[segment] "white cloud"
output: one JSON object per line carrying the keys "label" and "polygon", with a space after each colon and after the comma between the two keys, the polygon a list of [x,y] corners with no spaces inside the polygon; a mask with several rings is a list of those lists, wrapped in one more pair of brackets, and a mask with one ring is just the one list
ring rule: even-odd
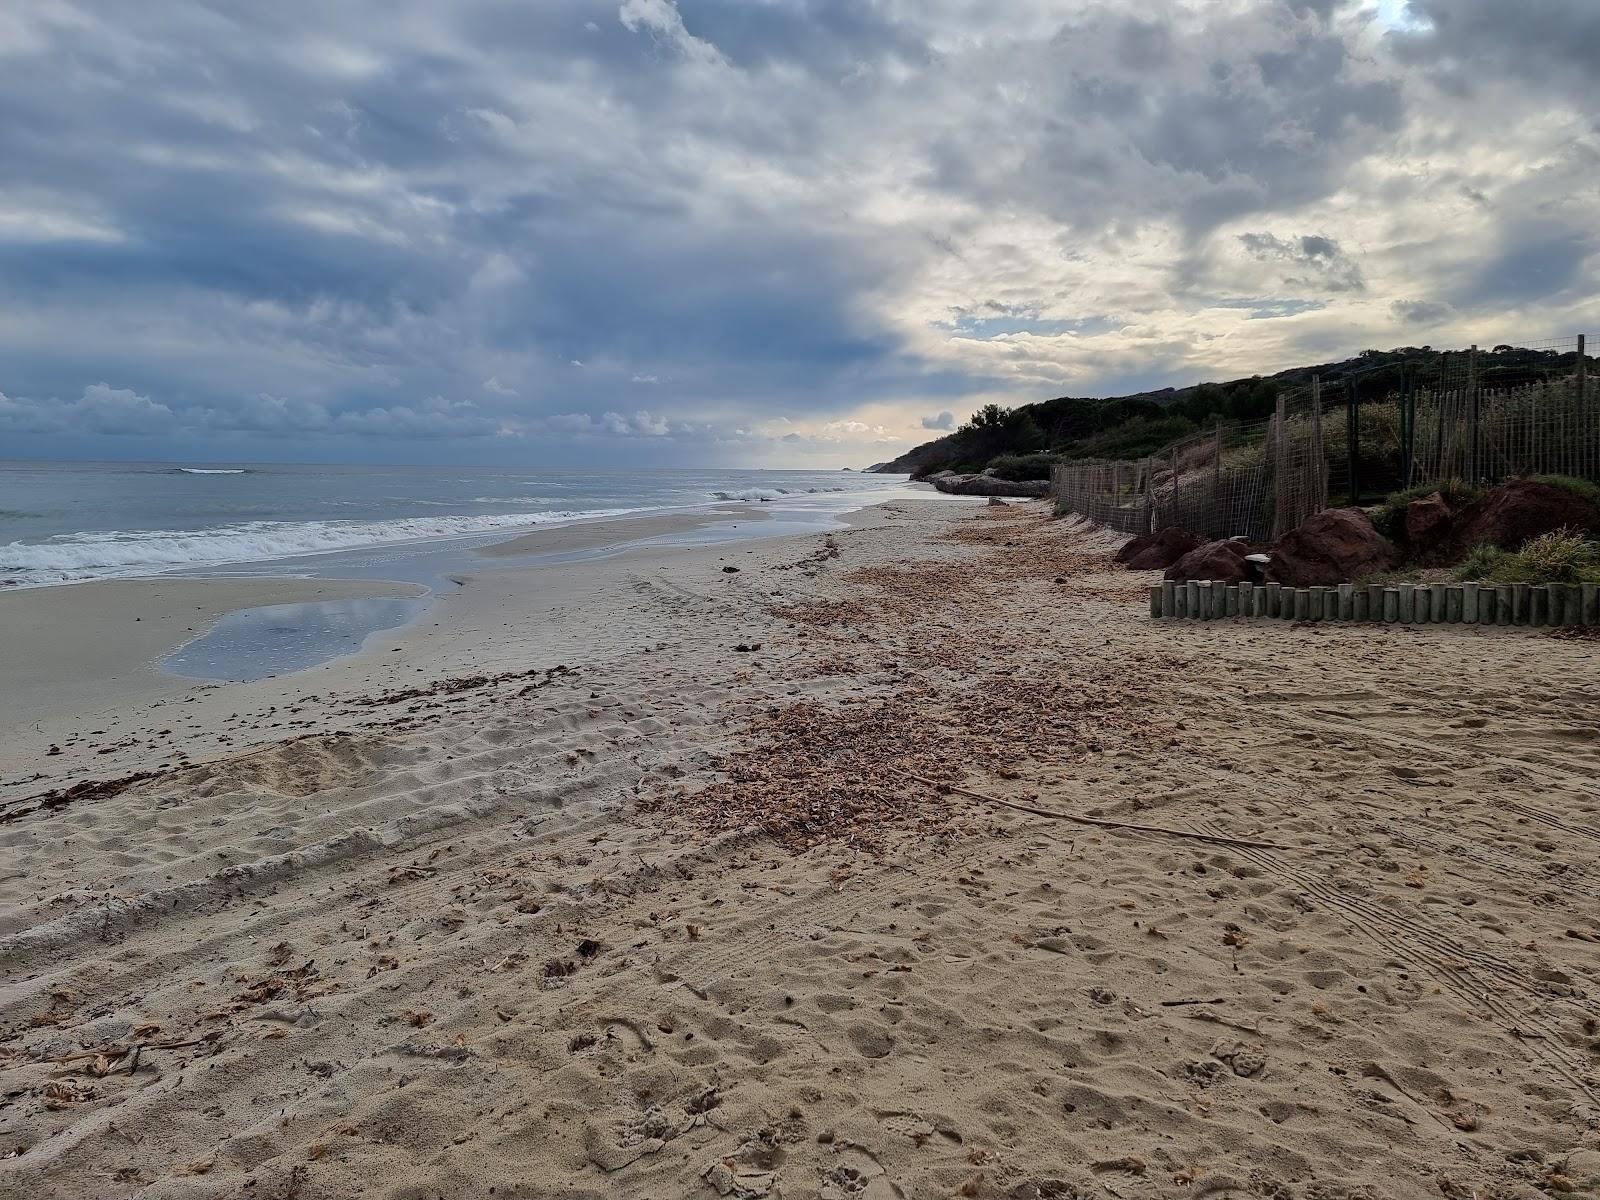
{"label": "white cloud", "polygon": [[724,65],[725,61],[721,53],[714,45],[691,34],[688,30],[674,0],[625,0],[619,11],[619,18],[623,26],[631,32],[648,31],[660,41],[675,48],[687,58],[707,65]]}
{"label": "white cloud", "polygon": [[173,410],[129,389],[115,388],[103,382],[87,386],[77,400],[67,401],[11,398],[0,392],[0,427],[15,433],[35,433],[154,434],[170,431],[175,421]]}

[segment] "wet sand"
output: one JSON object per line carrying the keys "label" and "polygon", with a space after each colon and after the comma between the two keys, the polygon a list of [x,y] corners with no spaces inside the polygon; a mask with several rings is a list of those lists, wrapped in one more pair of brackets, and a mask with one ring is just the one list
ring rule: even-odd
{"label": "wet sand", "polygon": [[535,530],[519,537],[478,548],[475,553],[486,558],[500,558],[606,549],[646,539],[685,533],[717,524],[762,521],[770,519],[759,503],[726,504],[699,512],[683,512],[583,522]]}

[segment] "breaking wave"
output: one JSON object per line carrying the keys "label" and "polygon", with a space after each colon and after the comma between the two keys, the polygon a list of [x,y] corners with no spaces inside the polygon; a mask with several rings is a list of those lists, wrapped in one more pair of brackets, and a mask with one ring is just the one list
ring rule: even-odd
{"label": "breaking wave", "polygon": [[708,494],[720,501],[748,501],[752,500],[769,501],[790,495],[831,493],[847,491],[845,487],[812,487],[803,489],[774,488],[770,489],[756,488],[732,492],[726,491],[713,491]]}
{"label": "breaking wave", "polygon": [[641,511],[632,507],[599,510],[408,518],[368,521],[248,522],[204,530],[93,531],[58,535],[40,543],[13,542],[0,547],[0,572],[14,573],[13,584],[44,584],[118,576],[153,574],[184,567],[235,564],[413,541],[494,533],[502,529],[564,523],[586,518],[618,516]]}
{"label": "breaking wave", "polygon": [[240,475],[249,473],[248,469],[192,468],[184,468],[180,467],[174,469],[172,473],[199,475]]}

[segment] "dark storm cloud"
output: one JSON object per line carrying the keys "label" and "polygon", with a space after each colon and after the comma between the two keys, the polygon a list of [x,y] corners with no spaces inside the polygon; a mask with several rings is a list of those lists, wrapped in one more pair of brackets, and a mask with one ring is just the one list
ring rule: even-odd
{"label": "dark storm cloud", "polygon": [[1600,99],[1600,84],[1596,83],[1595,66],[1600,59],[1600,5],[1584,0],[1409,0],[1408,15],[1416,25],[1390,35],[1396,49],[1406,62],[1446,73],[1461,86],[1468,89],[1514,79],[1543,91],[1565,92],[1573,86],[1586,93],[1591,107]]}

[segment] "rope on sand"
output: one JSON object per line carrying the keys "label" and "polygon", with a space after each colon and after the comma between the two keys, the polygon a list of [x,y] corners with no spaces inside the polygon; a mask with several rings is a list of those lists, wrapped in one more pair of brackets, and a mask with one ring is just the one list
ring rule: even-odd
{"label": "rope on sand", "polygon": [[889,770],[941,793],[952,792],[987,803],[1043,817],[1103,828],[1125,830],[1202,841],[1215,844],[1290,851],[1318,849],[1316,847],[1294,846],[1265,841],[1193,832],[1164,827],[1092,818],[1024,804],[992,796],[952,784],[931,780],[891,766]]}

